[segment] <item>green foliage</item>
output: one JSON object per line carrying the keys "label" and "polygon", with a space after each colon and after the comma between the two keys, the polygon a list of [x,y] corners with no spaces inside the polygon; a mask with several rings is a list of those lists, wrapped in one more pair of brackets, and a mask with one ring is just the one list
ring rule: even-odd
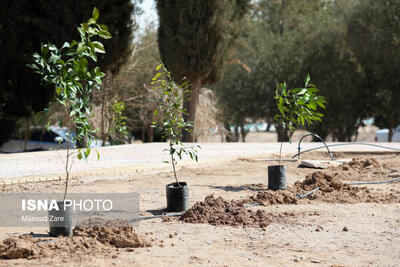
{"label": "green foliage", "polygon": [[[159,16],[159,22],[158,39],[161,58],[168,70],[170,70],[174,79],[178,81],[185,77],[190,81],[191,93],[189,100],[184,102],[189,115],[184,115],[187,121],[195,122],[195,111],[200,89],[205,84],[212,84],[219,80],[223,71],[225,63],[238,36],[241,31],[240,22],[243,17],[247,12],[250,0],[205,0],[201,1],[195,0],[188,0],[183,2],[167,0],[157,0],[157,9]],[[191,142],[195,141],[192,135],[184,133],[184,140]]]}
{"label": "green foliage", "polygon": [[286,83],[278,83],[275,95],[276,104],[280,114],[275,115],[274,119],[285,128],[288,128],[291,133],[299,126],[310,125],[315,121],[321,122],[321,117],[324,115],[316,111],[318,107],[325,108],[326,101],[324,97],[316,94],[318,91],[317,87],[311,83],[309,74],[306,76],[304,88],[287,89]]}
{"label": "green foliage", "polygon": [[159,38],[159,43],[161,58],[174,77],[179,80],[185,77],[192,81],[197,77],[202,77],[205,83],[212,83],[218,80],[222,70],[224,62],[232,46],[240,31],[238,24],[247,11],[249,2],[248,0],[239,0],[235,1],[225,0],[209,0],[199,1],[193,0],[187,1],[183,4],[175,1],[163,1],[159,0],[157,3],[157,9],[160,17]]}
{"label": "green foliage", "polygon": [[364,87],[363,89],[365,97],[369,98],[371,102],[368,108],[377,119],[382,127],[389,128],[389,141],[391,141],[392,134],[395,127],[400,124],[400,107],[399,103],[400,95],[400,78],[397,71],[400,67],[400,21],[398,17],[400,10],[400,2],[396,0],[381,1],[363,0],[357,0],[351,14],[346,20],[347,26],[347,39],[360,68],[365,74]]}
{"label": "green foliage", "polygon": [[[223,81],[215,86],[215,91],[218,99],[219,105],[226,117],[235,114],[242,115],[242,120],[265,121],[271,123],[276,110],[274,99],[276,82],[285,80],[289,89],[303,82],[301,77],[309,73],[329,104],[325,110],[323,122],[315,126],[306,125],[307,129],[317,133],[325,139],[329,133],[334,140],[345,141],[350,141],[360,125],[362,120],[372,115],[372,99],[376,98],[365,83],[369,78],[354,56],[353,48],[349,44],[347,39],[348,35],[346,21],[356,11],[353,7],[354,1],[289,0],[281,1],[260,0],[256,2],[244,22],[245,31],[239,38],[244,44],[234,56],[252,70],[248,73],[238,65],[234,67],[229,67],[225,73]],[[289,140],[289,134],[278,135],[278,141]],[[358,34],[351,34],[361,47],[367,42],[358,42]],[[383,62],[376,60],[375,67],[379,68]],[[370,50],[369,54],[377,54]]]}
{"label": "green foliage", "polygon": [[183,107],[183,103],[190,93],[188,81],[184,81],[179,84],[175,83],[170,73],[163,64],[159,64],[156,69],[158,71],[152,80],[153,89],[157,92],[157,108],[154,112],[154,117],[159,118],[152,124],[159,127],[162,133],[163,137],[169,141],[169,149],[168,149],[171,159],[170,163],[172,164],[176,181],[180,185],[176,175],[175,167],[177,163],[176,157],[181,159],[184,154],[188,155],[192,160],[198,161],[198,156],[197,149],[201,147],[197,145],[191,146],[184,145],[181,141],[183,131],[191,131],[189,123],[185,121],[183,116],[187,110]]}
{"label": "green foliage", "polygon": [[110,71],[116,73],[123,62],[128,59],[127,55],[132,39],[132,34],[136,27],[135,16],[139,11],[138,6],[139,0],[89,0],[81,1],[59,0],[34,1],[30,0],[20,0],[16,1],[6,0],[0,2],[0,35],[2,36],[0,44],[0,70],[0,132],[0,145],[9,138],[14,129],[15,123],[19,118],[31,116],[48,106],[49,101],[53,100],[56,92],[52,86],[41,86],[39,77],[25,66],[31,61],[32,52],[39,51],[41,43],[53,43],[58,47],[62,47],[64,40],[79,39],[79,34],[76,30],[76,25],[89,18],[95,5],[102,14],[98,21],[102,24],[108,25],[108,30],[115,38],[109,39],[102,42],[107,53],[99,55],[99,65],[102,70]]}
{"label": "green foliage", "polygon": [[112,112],[113,116],[112,121],[112,127],[110,131],[111,133],[111,143],[114,144],[123,144],[124,142],[127,138],[129,134],[126,125],[126,118],[123,114],[125,110],[125,103],[120,101],[115,101],[111,108],[112,108]]}
{"label": "green foliage", "polygon": [[106,26],[96,22],[100,12],[94,7],[91,19],[87,22],[80,25],[77,29],[80,35],[80,41],[65,42],[60,49],[50,43],[41,46],[41,54],[35,53],[33,56],[33,63],[28,66],[40,75],[44,85],[50,85],[56,87],[57,101],[65,107],[69,119],[67,125],[67,127],[70,132],[75,126],[77,130],[76,140],[82,142],[86,141],[86,147],[85,151],[79,150],[77,155],[78,159],[86,158],[90,155],[90,150],[89,146],[92,138],[93,130],[91,130],[91,124],[88,119],[91,115],[90,100],[90,95],[93,89],[100,89],[102,82],[101,80],[105,75],[97,65],[93,67],[89,64],[89,60],[96,62],[98,53],[106,53],[101,42],[93,40],[97,36],[104,39],[112,38]]}

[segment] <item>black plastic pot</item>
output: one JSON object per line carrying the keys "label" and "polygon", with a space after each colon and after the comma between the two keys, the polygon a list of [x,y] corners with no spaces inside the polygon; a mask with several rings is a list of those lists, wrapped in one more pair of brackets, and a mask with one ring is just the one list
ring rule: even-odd
{"label": "black plastic pot", "polygon": [[268,166],[268,189],[275,190],[282,190],[286,189],[286,166],[284,165],[276,165],[272,166]]}
{"label": "black plastic pot", "polygon": [[50,235],[56,237],[61,235],[62,236],[68,236],[72,234],[72,214],[71,207],[69,206],[64,209],[64,202],[62,201],[58,201],[60,202],[57,202],[59,209],[60,210],[49,210],[48,213],[49,217]]}
{"label": "black plastic pot", "polygon": [[166,187],[167,209],[169,211],[177,212],[180,211],[184,211],[188,209],[189,207],[189,191],[186,182],[179,182],[179,186],[175,181],[175,183],[167,184]]}

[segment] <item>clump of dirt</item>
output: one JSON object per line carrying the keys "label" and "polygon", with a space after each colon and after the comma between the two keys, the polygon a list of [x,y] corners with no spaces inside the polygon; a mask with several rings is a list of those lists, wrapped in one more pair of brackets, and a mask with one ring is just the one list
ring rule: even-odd
{"label": "clump of dirt", "polygon": [[353,158],[352,161],[346,162],[342,165],[340,166],[342,170],[350,170],[348,169],[356,170],[371,169],[369,168],[381,169],[382,167],[382,165],[374,158]]}
{"label": "clump of dirt", "polygon": [[302,194],[318,187],[321,189],[308,196],[308,199],[326,202],[353,203],[371,202],[376,203],[387,203],[400,202],[399,193],[393,191],[389,193],[378,192],[378,191],[368,189],[367,187],[353,186],[344,183],[336,179],[335,175],[320,171],[318,171],[306,176],[305,180],[301,181],[297,181],[291,191],[296,191]]}
{"label": "clump of dirt", "polygon": [[282,204],[296,204],[299,202],[297,201],[295,193],[292,192],[288,190],[283,190],[273,191],[270,190],[266,191],[259,191],[256,196],[252,196],[249,198],[249,202],[256,202],[260,204],[265,206],[269,205]]}
{"label": "clump of dirt", "polygon": [[390,173],[383,163],[383,165],[374,158],[370,157],[364,158],[353,158],[351,161],[347,162],[340,166],[331,168],[330,171],[336,172],[341,180],[358,181],[378,181],[386,179]]}
{"label": "clump of dirt", "polygon": [[84,258],[92,255],[101,254],[107,255],[112,251],[110,246],[106,246],[95,239],[78,237],[62,237],[54,239],[35,238],[29,235],[22,235],[22,236],[7,238],[0,245],[0,259],[16,259],[20,258],[35,259],[49,257],[53,258],[56,257],[67,257],[72,255]]}
{"label": "clump of dirt", "polygon": [[0,259],[11,259],[26,258],[30,258],[36,255],[37,254],[36,250],[33,249],[32,246],[31,242],[22,236],[18,238],[9,238],[5,239],[1,244],[0,242]]}
{"label": "clump of dirt", "polygon": [[148,247],[151,245],[142,239],[135,231],[134,233],[133,227],[111,227],[93,226],[95,227],[87,226],[76,226],[73,232],[74,236],[93,238],[97,240],[101,243],[106,245],[110,245],[119,248],[127,248]]}
{"label": "clump of dirt", "polygon": [[327,192],[342,191],[344,188],[344,184],[340,181],[335,178],[334,175],[326,173],[327,172],[318,171],[306,176],[305,180],[301,181],[297,181],[295,184],[295,189],[306,190],[304,191],[309,191],[317,187],[319,187],[321,192]]}
{"label": "clump of dirt", "polygon": [[[387,193],[371,189],[367,187],[349,185],[341,181],[344,178],[340,172],[318,171],[308,175],[304,180],[295,182],[294,186],[290,186],[285,190],[279,190],[275,191],[269,190],[263,190],[243,201],[243,203],[253,203],[255,202],[265,206],[280,204],[298,204],[308,202],[312,200],[323,202],[352,203],[361,203],[365,202],[382,203],[396,203],[400,202],[400,192],[393,190]],[[299,199],[298,196],[309,192],[317,187],[319,189],[303,199]]]}
{"label": "clump of dirt", "polygon": [[23,235],[16,237],[6,238],[0,245],[0,259],[12,259],[25,258],[30,259],[50,257],[64,257],[77,256],[82,258],[86,258],[95,255],[109,255],[117,248],[128,248],[149,247],[151,244],[138,235],[132,227],[122,227],[76,226],[73,232],[73,236],[68,237],[50,238],[36,238],[30,235]]}
{"label": "clump of dirt", "polygon": [[207,223],[213,225],[245,226],[254,227],[267,227],[272,221],[276,219],[276,215],[273,215],[261,210],[254,211],[246,209],[241,202],[231,200],[231,202],[220,197],[216,198],[212,195],[206,197],[204,201],[198,202],[181,216],[179,220],[189,223]]}

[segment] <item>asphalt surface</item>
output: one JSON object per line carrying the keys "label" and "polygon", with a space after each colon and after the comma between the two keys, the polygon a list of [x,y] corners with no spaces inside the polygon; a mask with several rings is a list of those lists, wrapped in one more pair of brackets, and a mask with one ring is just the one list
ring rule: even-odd
{"label": "asphalt surface", "polygon": [[[101,157],[98,161],[95,151],[90,157],[88,161],[74,159],[72,170],[72,174],[84,174],[95,177],[99,177],[106,173],[122,175],[126,173],[134,171],[139,172],[153,172],[169,170],[170,166],[161,162],[169,159],[169,153],[163,149],[168,148],[166,143],[151,143],[147,144],[137,144],[98,148]],[[15,181],[23,179],[27,180],[52,177],[57,177],[61,178],[65,172],[65,150],[51,151],[5,154],[0,154],[0,183],[6,181]],[[235,159],[242,157],[264,157],[273,159],[275,155],[279,153],[280,143],[209,143],[205,144],[198,144],[202,147],[199,151],[199,164],[211,164],[217,162]],[[358,145],[348,145],[342,146],[330,147],[331,151],[340,152],[389,152],[394,151],[374,146]],[[290,157],[298,152],[297,143],[284,143],[282,152],[286,157]],[[400,151],[400,142],[395,143],[371,143],[371,144],[391,147]],[[302,143],[302,150],[308,149],[321,146],[323,143]],[[187,158],[178,163],[181,166],[197,164]],[[322,148],[316,151],[327,151]]]}

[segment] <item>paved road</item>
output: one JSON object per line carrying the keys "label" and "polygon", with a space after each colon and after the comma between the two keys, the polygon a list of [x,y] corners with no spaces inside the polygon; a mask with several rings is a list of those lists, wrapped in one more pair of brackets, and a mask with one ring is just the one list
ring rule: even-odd
{"label": "paved road", "polygon": [[[154,171],[168,169],[170,166],[160,163],[164,160],[168,160],[168,152],[162,150],[168,147],[165,143],[150,143],[148,144],[137,144],[99,148],[100,160],[94,155],[87,161],[74,160],[73,173],[84,173],[98,176],[108,170],[120,173],[134,171]],[[0,181],[5,181],[36,178],[54,176],[62,176],[64,173],[64,160],[65,151],[53,151],[7,154],[0,154]],[[199,163],[212,164],[213,162],[233,159],[240,157],[246,157],[263,156],[272,158],[272,155],[279,153],[279,143],[208,143],[206,144],[200,144],[202,148],[199,155]],[[359,145],[350,145],[346,146],[331,147],[331,151],[341,151],[345,152],[356,151],[371,151],[378,152],[391,151],[379,147]],[[297,143],[290,144],[286,143],[283,146],[283,151],[287,156],[291,156],[297,153]],[[301,145],[303,150],[315,147],[321,146],[321,143],[305,143]],[[400,151],[400,143],[378,143],[380,145],[393,147]],[[188,160],[184,160],[180,165],[194,164]]]}

